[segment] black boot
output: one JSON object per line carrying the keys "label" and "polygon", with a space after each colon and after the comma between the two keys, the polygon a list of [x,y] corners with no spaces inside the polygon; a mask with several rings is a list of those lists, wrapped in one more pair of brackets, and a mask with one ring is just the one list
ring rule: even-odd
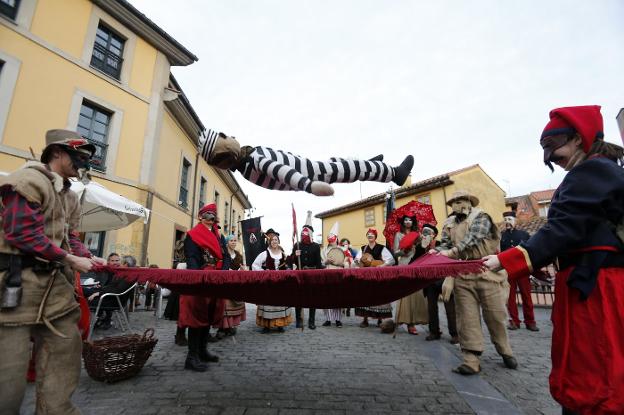
{"label": "black boot", "polygon": [[505,355],[500,355],[502,356],[505,367],[509,368],[510,369],[517,369],[518,365],[517,360],[514,358],[516,357]]}
{"label": "black boot", "polygon": [[188,341],[185,334],[186,329],[182,327],[177,327],[176,333],[175,336],[175,344],[181,346],[186,346],[188,345]]}
{"label": "black boot", "polygon": [[308,325],[309,329],[313,330],[316,329],[315,322],[315,315],[316,309],[314,308],[310,308],[309,311],[309,316]]}
{"label": "black boot", "polygon": [[414,159],[412,155],[408,155],[401,164],[397,167],[393,168],[394,173],[393,182],[399,186],[403,185],[407,178],[411,172],[414,163]]}
{"label": "black boot", "polygon": [[199,357],[202,362],[218,362],[219,360],[218,356],[212,354],[208,352],[207,347],[210,335],[209,330],[209,326],[204,328],[200,329],[200,338]]}
{"label": "black boot", "polygon": [[199,355],[200,346],[201,340],[201,329],[193,328],[188,328],[188,352],[185,363],[185,369],[200,372],[205,372],[207,369],[207,365],[200,360]]}
{"label": "black boot", "polygon": [[296,322],[296,328],[301,328],[303,327],[302,314],[302,308],[298,307],[295,308]]}

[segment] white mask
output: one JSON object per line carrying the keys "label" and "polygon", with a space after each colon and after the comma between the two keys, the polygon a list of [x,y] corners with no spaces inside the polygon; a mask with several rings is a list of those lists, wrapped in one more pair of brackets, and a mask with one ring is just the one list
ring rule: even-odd
{"label": "white mask", "polygon": [[435,235],[432,229],[426,227],[422,229],[421,236],[421,247],[424,248],[428,248],[435,237]]}
{"label": "white mask", "polygon": [[512,216],[505,216],[504,219],[505,224],[507,228],[514,228],[516,223],[516,218]]}

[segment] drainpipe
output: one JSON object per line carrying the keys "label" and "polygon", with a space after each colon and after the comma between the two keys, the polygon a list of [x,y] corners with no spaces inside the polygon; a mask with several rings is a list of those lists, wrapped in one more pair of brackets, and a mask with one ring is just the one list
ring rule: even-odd
{"label": "drainpipe", "polygon": [[446,188],[446,186],[443,186],[443,192],[444,204],[446,216],[447,218],[449,215],[447,203]]}
{"label": "drainpipe", "polygon": [[149,189],[147,191],[146,208],[150,210],[150,215],[148,219],[147,223],[144,224],[143,230],[143,234],[141,251],[141,265],[144,267],[148,266],[148,261],[147,252],[151,222],[153,214],[152,207],[153,209],[153,191]]}

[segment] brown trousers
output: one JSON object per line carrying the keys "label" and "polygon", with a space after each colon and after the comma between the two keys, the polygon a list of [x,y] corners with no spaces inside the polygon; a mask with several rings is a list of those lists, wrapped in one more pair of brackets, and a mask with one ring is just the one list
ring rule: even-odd
{"label": "brown trousers", "polygon": [[[494,282],[481,279],[470,279],[456,278],[454,292],[461,350],[468,350],[480,354],[484,349],[484,344],[480,313],[482,311],[483,319],[487,325],[490,337],[500,355],[514,356],[509,343],[506,328],[507,311],[505,307],[505,293],[501,283]],[[478,370],[478,358],[476,359],[477,368],[474,361],[463,362]]]}
{"label": "brown trousers", "polygon": [[81,413],[71,402],[71,397],[78,384],[81,367],[81,351],[82,343],[77,324],[80,314],[80,310],[74,310],[67,315],[54,320],[51,324],[68,338],[62,338],[54,334],[44,325],[0,326],[0,415],[19,415],[26,387],[26,374],[31,354],[31,337],[35,340],[37,384],[36,413],[40,415],[73,415]]}

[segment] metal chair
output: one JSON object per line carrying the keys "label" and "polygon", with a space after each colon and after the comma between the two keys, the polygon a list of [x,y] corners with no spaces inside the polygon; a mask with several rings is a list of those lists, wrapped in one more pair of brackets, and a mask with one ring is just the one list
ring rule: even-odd
{"label": "metal chair", "polygon": [[[138,283],[135,283],[122,293],[106,293],[100,296],[93,316],[92,316],[90,324],[89,333],[87,340],[88,342],[90,340],[97,320],[100,309],[107,309],[112,311],[116,317],[122,331],[126,331],[130,329],[130,325],[127,312],[128,298],[123,296],[128,296],[130,292],[134,292]],[[118,305],[119,306],[112,309],[109,307],[102,308],[103,299],[107,297],[114,297]],[[125,298],[125,306],[122,302],[121,298]],[[134,296],[132,296],[132,301],[134,301]]]}

